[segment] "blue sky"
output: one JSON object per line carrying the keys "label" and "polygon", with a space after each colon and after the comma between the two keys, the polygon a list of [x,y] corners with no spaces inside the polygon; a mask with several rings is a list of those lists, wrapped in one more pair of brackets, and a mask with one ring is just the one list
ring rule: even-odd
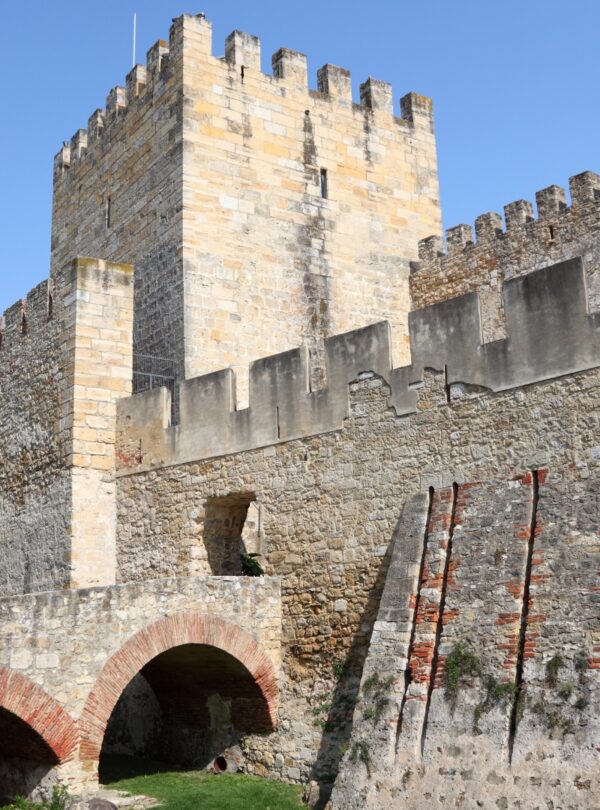
{"label": "blue sky", "polygon": [[183,12],[204,11],[213,23],[215,54],[220,55],[225,36],[236,27],[262,37],[264,70],[270,71],[270,55],[282,45],[308,54],[311,83],[315,85],[317,68],[328,61],[351,69],[356,97],[359,83],[369,75],[392,82],[395,99],[412,90],[434,97],[444,226],[467,222],[516,198],[533,199],[536,190],[552,183],[566,185],[569,176],[585,169],[599,170],[600,69],[597,42],[600,25],[600,4],[595,0],[442,0],[296,1],[200,0],[201,6],[183,5],[181,0],[104,0],[100,3],[30,1],[26,6],[2,0],[3,46],[2,125],[0,129],[0,312],[48,274],[52,159],[60,144],[86,123],[93,109],[103,105],[110,87],[122,83],[131,65],[132,12],[138,13],[138,62],[144,62],[146,49],[157,39],[167,37],[171,18]]}

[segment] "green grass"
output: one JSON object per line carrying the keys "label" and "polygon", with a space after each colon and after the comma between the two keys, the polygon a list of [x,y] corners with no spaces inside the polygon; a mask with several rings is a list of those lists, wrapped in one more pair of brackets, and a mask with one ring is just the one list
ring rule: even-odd
{"label": "green grass", "polygon": [[[160,800],[162,810],[300,810],[306,806],[301,803],[302,787],[293,785],[244,774],[229,774],[215,775],[202,771],[176,772],[172,771],[147,773],[123,778],[121,768],[115,769],[112,776],[108,773],[103,779],[105,787],[134,794],[150,796]],[[146,770],[156,770],[151,767]]]}

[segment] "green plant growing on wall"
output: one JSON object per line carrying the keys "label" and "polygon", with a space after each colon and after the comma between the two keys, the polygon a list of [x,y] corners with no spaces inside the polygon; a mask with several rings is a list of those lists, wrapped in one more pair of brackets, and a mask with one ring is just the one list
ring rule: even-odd
{"label": "green plant growing on wall", "polygon": [[[561,729],[563,736],[574,732],[574,719],[568,715],[569,710],[582,711],[588,706],[588,700],[586,694],[586,673],[589,665],[587,656],[584,651],[573,659],[573,668],[578,675],[578,686],[568,681],[559,682],[559,672],[568,665],[560,654],[556,654],[547,662],[545,670],[545,683],[562,702],[562,704],[554,705],[546,700],[538,699],[531,707],[532,711],[551,733]],[[571,703],[573,697],[577,698]]]}
{"label": "green plant growing on wall", "polygon": [[45,800],[40,803],[31,801],[25,798],[20,796],[15,799],[13,804],[9,805],[5,810],[66,810],[70,798],[67,788],[63,785],[54,785],[50,799]]}
{"label": "green plant growing on wall", "polygon": [[378,673],[373,673],[364,683],[362,689],[363,702],[364,706],[363,715],[363,719],[372,721],[376,726],[382,717],[389,702],[389,698],[387,694],[394,681],[393,675],[381,680]]}
{"label": "green plant growing on wall", "polygon": [[315,695],[313,699],[314,703],[310,711],[313,717],[313,726],[328,732],[340,732],[351,722],[355,703],[353,696],[342,691],[332,690]]}
{"label": "green plant growing on wall", "polygon": [[565,682],[559,686],[558,690],[558,694],[562,700],[567,701],[571,696],[573,692],[573,684]]}
{"label": "green plant growing on wall", "polygon": [[240,556],[242,572],[242,576],[260,577],[265,575],[264,570],[256,558],[260,556],[258,553],[249,553],[251,554],[242,553]]}
{"label": "green plant growing on wall", "polygon": [[547,684],[552,687],[556,686],[558,682],[558,673],[565,665],[564,660],[560,654],[556,654],[546,663],[546,670],[545,679]]}
{"label": "green plant growing on wall", "polygon": [[445,665],[445,681],[444,692],[446,700],[449,702],[452,712],[454,712],[460,691],[461,687],[467,679],[481,676],[482,672],[482,667],[475,653],[463,642],[457,642],[452,649],[446,658]]}
{"label": "green plant growing on wall", "polygon": [[356,763],[357,761],[362,763],[366,768],[368,776],[371,777],[372,762],[369,745],[365,740],[361,740],[354,743],[351,750],[350,757],[351,762]]}
{"label": "green plant growing on wall", "polygon": [[516,684],[513,682],[501,682],[492,676],[488,676],[485,681],[486,690],[484,699],[477,704],[474,711],[473,731],[480,733],[478,724],[483,714],[498,705],[506,704],[509,700],[513,700],[516,692]]}
{"label": "green plant growing on wall", "polygon": [[335,680],[338,681],[344,676],[346,669],[346,659],[343,657],[338,657],[333,660],[332,665],[332,669]]}
{"label": "green plant growing on wall", "polygon": [[331,693],[320,693],[316,699],[317,703],[311,710],[313,717],[313,726],[324,729],[328,725],[327,716],[332,708],[331,697]]}
{"label": "green plant growing on wall", "polygon": [[583,650],[575,659],[574,664],[575,670],[578,675],[579,683],[583,685],[586,683],[586,674],[589,667],[589,663],[587,654]]}

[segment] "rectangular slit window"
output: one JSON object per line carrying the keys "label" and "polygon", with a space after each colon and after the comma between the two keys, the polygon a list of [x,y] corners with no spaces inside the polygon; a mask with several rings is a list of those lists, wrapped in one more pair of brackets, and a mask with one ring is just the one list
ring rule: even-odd
{"label": "rectangular slit window", "polygon": [[322,168],[320,171],[320,183],[321,197],[327,200],[328,196],[328,177],[327,170]]}
{"label": "rectangular slit window", "polygon": [[105,209],[105,213],[106,227],[109,228],[111,227],[111,198],[109,195],[106,199]]}

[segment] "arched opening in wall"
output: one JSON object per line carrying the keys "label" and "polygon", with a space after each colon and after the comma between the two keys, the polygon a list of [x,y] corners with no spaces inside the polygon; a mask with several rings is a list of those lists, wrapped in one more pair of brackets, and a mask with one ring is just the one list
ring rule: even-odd
{"label": "arched opening in wall", "polygon": [[48,744],[30,725],[8,710],[0,706],[0,806],[19,795],[38,798],[39,792],[43,789],[52,769],[59,764],[58,757]]}
{"label": "arched opening in wall", "polygon": [[207,644],[183,644],[165,651],[148,662],[125,688],[108,721],[100,756],[100,781],[106,783],[125,774],[175,768],[219,768],[219,763],[240,759],[239,746],[246,735],[264,733],[272,730],[272,720],[267,700],[250,672],[237,658],[218,648]]}

